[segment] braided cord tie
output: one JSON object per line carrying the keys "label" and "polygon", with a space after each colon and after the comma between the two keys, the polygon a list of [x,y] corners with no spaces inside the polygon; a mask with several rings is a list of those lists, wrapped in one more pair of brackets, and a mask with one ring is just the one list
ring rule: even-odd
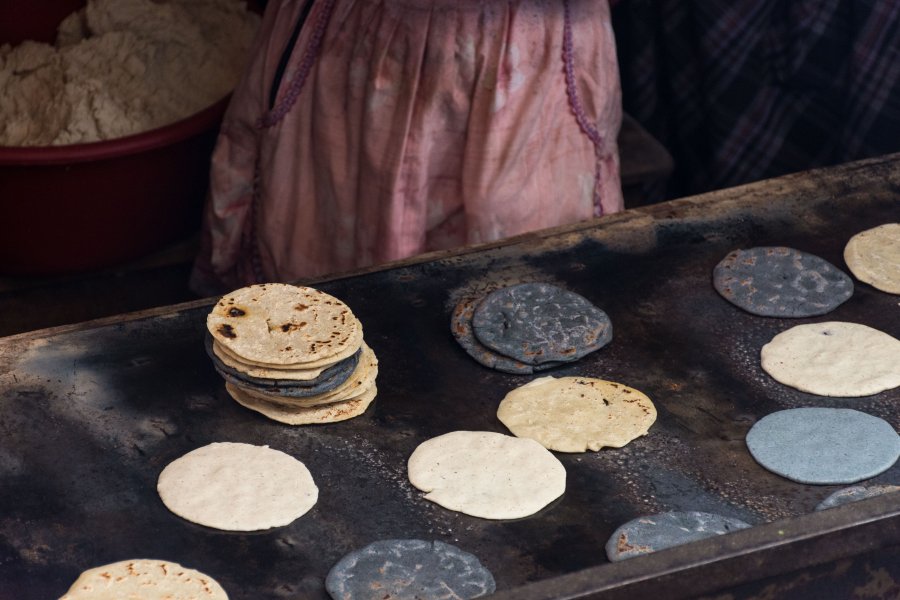
{"label": "braided cord tie", "polygon": [[287,91],[280,102],[257,121],[256,126],[261,129],[271,127],[278,123],[291,109],[300,95],[309,74],[319,54],[327,25],[334,7],[335,0],[324,0],[321,4],[308,45],[298,68],[290,83]]}
{"label": "braided cord tie", "polygon": [[563,0],[564,14],[563,56],[565,75],[566,89],[569,105],[581,130],[588,138],[595,147],[596,159],[594,195],[594,217],[603,216],[603,211],[600,195],[601,157],[603,142],[603,137],[593,123],[588,119],[578,94],[575,78],[574,65],[574,49],[569,0]]}

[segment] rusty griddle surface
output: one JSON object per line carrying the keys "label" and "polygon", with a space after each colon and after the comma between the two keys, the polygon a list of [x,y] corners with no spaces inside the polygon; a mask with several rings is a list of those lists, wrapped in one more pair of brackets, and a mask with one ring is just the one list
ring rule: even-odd
{"label": "rusty griddle surface", "polygon": [[[789,245],[818,255],[843,268],[842,247],[853,233],[897,218],[899,204],[894,164],[877,161],[830,176],[811,174],[644,209],[552,235],[315,284],[346,301],[363,322],[366,340],[380,358],[379,397],[362,417],[326,426],[290,427],[270,421],[231,402],[203,349],[206,304],[175,308],[155,315],[7,338],[0,343],[0,599],[58,598],[83,569],[127,558],[160,558],[179,562],[214,576],[234,599],[324,598],[323,580],[330,567],[346,553],[378,539],[415,537],[445,541],[477,555],[496,577],[499,593],[511,598],[578,597],[605,590],[611,594],[664,573],[671,596],[711,590],[705,578],[677,578],[681,568],[715,563],[720,556],[766,557],[730,576],[762,578],[816,557],[900,544],[897,502],[887,496],[811,516],[814,505],[841,486],[801,486],[764,471],[751,458],[742,440],[753,422],[774,410],[804,406],[854,407],[900,425],[900,390],[859,399],[827,399],[792,390],[771,380],[758,365],[759,348],[780,331],[800,323],[836,320],[856,321],[899,335],[898,299],[858,282],[853,298],[826,317],[788,321],[752,316],[723,301],[711,287],[711,269],[729,250],[754,245]],[[576,455],[557,454],[569,473],[565,496],[532,518],[505,522],[484,520],[449,511],[422,499],[406,479],[406,459],[427,438],[460,429],[506,432],[494,412],[506,392],[533,379],[484,369],[466,355],[449,334],[449,314],[458,298],[519,281],[549,281],[584,295],[611,315],[615,337],[609,346],[551,374],[594,376],[626,383],[650,395],[660,415],[648,435],[623,448]],[[195,448],[218,440],[266,444],[303,460],[321,489],[314,509],[289,526],[252,534],[223,532],[191,524],[169,513],[155,494],[156,477],[167,463]],[[669,509],[713,511],[763,526],[614,565],[606,564],[603,546],[615,527],[636,516]],[[900,484],[900,467],[896,466],[873,482]]]}

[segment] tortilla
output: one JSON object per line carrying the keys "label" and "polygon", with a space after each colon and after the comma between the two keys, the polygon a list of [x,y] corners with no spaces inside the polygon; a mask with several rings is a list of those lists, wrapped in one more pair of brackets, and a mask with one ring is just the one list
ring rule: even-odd
{"label": "tortilla", "polygon": [[246,362],[263,366],[307,365],[301,368],[310,368],[333,363],[353,354],[358,349],[363,337],[362,326],[345,303],[315,288],[272,283],[244,287],[222,297],[207,316],[207,328],[216,341],[232,353]]}
{"label": "tortilla", "polygon": [[844,322],[825,322],[795,326],[777,335],[761,349],[761,364],[763,369],[777,381],[805,392],[824,396],[857,397],[872,395],[900,386],[900,340],[876,329],[859,324]]}
{"label": "tortilla", "polygon": [[818,511],[829,509],[845,504],[882,495],[886,493],[895,493],[900,492],[900,486],[894,485],[872,485],[870,486],[853,486],[839,490],[831,494],[816,506],[815,510]]}
{"label": "tortilla", "polygon": [[571,362],[603,347],[612,339],[612,325],[606,313],[578,294],[544,283],[524,283],[497,290],[487,295],[475,309],[472,318],[472,328],[478,341],[495,352],[527,364],[536,365],[552,362]]}
{"label": "tortilla", "polygon": [[494,578],[475,556],[449,544],[412,539],[376,541],[343,557],[328,573],[325,582],[326,591],[335,600],[369,600],[375,598],[397,600],[446,599],[462,600],[475,598],[493,593],[495,589]]}
{"label": "tortilla", "polygon": [[370,387],[364,390],[357,396],[346,400],[308,408],[302,407],[293,407],[266,401],[247,395],[244,391],[227,382],[225,387],[230,396],[237,402],[248,409],[253,410],[273,420],[290,425],[322,424],[343,421],[363,414],[376,396],[378,390],[374,384]]}
{"label": "tortilla", "polygon": [[624,385],[598,379],[579,377],[542,377],[509,392],[498,407],[497,417],[517,437],[534,439],[548,449],[563,452],[597,451],[604,447],[618,448],[647,433],[656,418],[656,409],[648,397],[639,391]]}
{"label": "tortilla", "polygon": [[120,600],[134,598],[145,600],[227,600],[228,596],[222,587],[211,577],[198,571],[186,568],[175,562],[150,559],[133,559],[113,563],[89,569],[83,572],[60,600]]}
{"label": "tortilla", "polygon": [[427,493],[425,498],[449,509],[485,519],[516,519],[533,515],[565,492],[566,473],[562,464],[545,448],[533,440],[522,439],[486,431],[455,431],[425,441],[415,449],[408,461],[408,477],[413,486]]}
{"label": "tortilla", "polygon": [[849,277],[832,264],[814,255],[786,247],[755,247],[744,250],[736,250],[728,254],[713,270],[713,285],[723,298],[749,313],[762,316],[788,318],[807,317],[825,314],[833,310],[852,296],[853,284]]}
{"label": "tortilla", "polygon": [[609,539],[605,547],[608,560],[615,562],[695,541],[747,528],[751,526],[740,520],[710,513],[691,511],[671,511],[649,516],[641,517],[628,522],[618,528]]}
{"label": "tortilla", "polygon": [[246,363],[231,354],[207,334],[207,338],[211,340],[212,356],[226,366],[232,369],[239,371],[246,376],[262,379],[307,381],[319,378],[327,369],[335,366],[344,361],[339,361],[327,367],[322,367],[307,369],[276,369]]}
{"label": "tortilla", "polygon": [[458,343],[471,357],[484,366],[503,372],[514,374],[532,374],[533,372],[555,367],[566,363],[556,362],[550,362],[537,365],[531,365],[496,353],[479,342],[472,329],[472,319],[476,305],[482,300],[478,298],[467,298],[458,303],[451,317],[451,332]]}
{"label": "tortilla", "polygon": [[765,469],[798,483],[831,485],[855,483],[875,476],[889,469],[900,457],[900,437],[891,425],[882,419],[856,410],[832,408],[799,408],[779,411],[765,416],[752,426],[746,437],[746,444],[753,458]]}
{"label": "tortilla", "polygon": [[157,489],[161,499],[169,510],[188,521],[214,528],[232,531],[256,531],[287,525],[310,510],[317,501],[318,490],[308,469],[299,461],[289,455],[269,447],[239,443],[221,442],[195,449],[167,465],[159,476]]}
{"label": "tortilla", "polygon": [[213,348],[211,338],[207,337],[206,344],[207,353],[210,357],[216,370],[225,378],[230,377],[237,379],[243,386],[264,391],[277,390],[284,388],[298,388],[301,394],[314,395],[331,390],[343,383],[356,370],[361,353],[361,349],[351,356],[322,371],[317,378],[302,380],[265,378],[251,376],[234,367],[229,366],[217,357]]}
{"label": "tortilla", "polygon": [[849,269],[857,279],[887,293],[900,294],[900,223],[889,223],[858,233],[850,239],[844,249],[844,259]]}
{"label": "tortilla", "polygon": [[350,377],[334,389],[311,396],[306,396],[296,391],[304,388],[280,388],[263,391],[242,385],[240,381],[230,377],[226,377],[226,381],[239,388],[246,396],[273,403],[295,407],[313,407],[336,402],[340,402],[359,395],[365,390],[373,386],[376,380],[378,372],[378,361],[373,351],[364,344],[361,357],[356,369]]}

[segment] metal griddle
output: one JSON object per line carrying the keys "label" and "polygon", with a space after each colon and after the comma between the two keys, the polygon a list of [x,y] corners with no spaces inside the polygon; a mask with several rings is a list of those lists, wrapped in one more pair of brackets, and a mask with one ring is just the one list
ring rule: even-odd
{"label": "metal griddle", "polygon": [[[234,599],[326,598],[322,582],[330,567],[347,552],[379,539],[412,537],[447,541],[477,555],[496,577],[499,598],[693,598],[731,587],[743,598],[770,586],[802,592],[801,580],[841,595],[842,586],[864,585],[873,572],[895,587],[900,579],[900,499],[896,493],[812,515],[814,505],[841,486],[797,485],[761,469],[751,458],[742,440],[753,422],[772,411],[801,406],[854,407],[900,425],[900,389],[860,399],[827,399],[793,390],[771,380],[759,367],[758,349],[780,331],[801,323],[837,320],[860,322],[900,336],[900,299],[857,282],[853,298],[824,318],[783,320],[751,316],[722,300],[711,286],[711,269],[729,250],[756,245],[787,245],[816,254],[843,268],[842,247],[855,232],[900,219],[900,157],[894,156],[791,176],[635,210],[589,223],[411,261],[314,284],[346,301],[363,322],[366,340],[379,357],[378,397],[363,417],[327,426],[288,427],[271,421],[232,402],[204,351],[203,331],[211,300],[0,339],[0,598],[21,600],[58,598],[83,569],[127,558],[163,558],[215,576]],[[456,429],[507,432],[494,413],[506,392],[533,379],[489,370],[471,360],[449,334],[450,311],[461,296],[520,281],[549,281],[582,294],[607,311],[614,324],[614,342],[597,353],[546,374],[601,377],[636,387],[653,398],[660,416],[648,435],[621,449],[559,456],[568,472],[565,496],[533,517],[502,523],[454,513],[422,499],[406,478],[406,460],[419,442]],[[157,498],[155,480],[167,462],[214,440],[267,444],[306,463],[321,489],[317,506],[290,526],[253,534],[223,532],[191,524],[170,513]],[[617,525],[638,516],[669,509],[714,511],[759,525],[753,529],[610,565],[602,548]],[[871,481],[900,484],[900,465]]]}

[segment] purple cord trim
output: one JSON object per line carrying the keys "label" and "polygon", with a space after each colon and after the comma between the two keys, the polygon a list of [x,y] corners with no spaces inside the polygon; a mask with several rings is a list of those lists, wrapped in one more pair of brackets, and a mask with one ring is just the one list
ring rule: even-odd
{"label": "purple cord trim", "polygon": [[249,226],[245,228],[242,237],[242,251],[249,256],[250,276],[254,279],[251,281],[240,281],[241,285],[247,285],[264,281],[264,277],[261,264],[261,260],[257,238],[260,173],[258,160],[254,170],[253,191],[248,218]]}
{"label": "purple cord trim", "polygon": [[273,109],[257,120],[256,126],[261,129],[271,127],[278,123],[292,108],[300,94],[307,78],[318,56],[326,28],[336,0],[324,0],[316,20],[309,44],[294,77],[291,81],[287,91],[283,98]]}
{"label": "purple cord trim", "polygon": [[600,176],[601,152],[603,144],[603,137],[597,129],[589,120],[580,101],[577,90],[574,71],[574,53],[569,0],[563,0],[564,15],[563,59],[565,67],[565,76],[566,88],[569,104],[579,126],[582,131],[594,145],[597,157],[594,194],[594,216],[603,216],[603,211],[600,196],[599,180]]}

